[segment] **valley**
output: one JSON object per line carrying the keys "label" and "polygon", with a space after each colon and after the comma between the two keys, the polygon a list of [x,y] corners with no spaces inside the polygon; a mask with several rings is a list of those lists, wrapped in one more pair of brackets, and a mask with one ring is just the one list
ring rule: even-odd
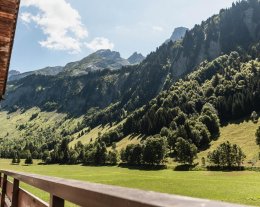
{"label": "valley", "polygon": [[[9,73],[6,95],[0,106],[0,162],[1,168],[78,180],[128,187],[167,193],[251,205],[260,206],[260,32],[260,0],[243,0],[233,3],[231,8],[222,9],[216,14],[189,29],[185,27],[177,27],[170,38],[145,57],[137,51],[128,58],[123,58],[119,52],[108,49],[100,49],[77,61],[68,63],[64,66],[50,67],[23,73],[14,70]],[[48,200],[48,195],[26,185],[21,185],[44,200]]]}
{"label": "valley", "polygon": [[[40,109],[32,108],[24,113],[16,112],[9,114],[4,111],[0,112],[0,118],[1,126],[0,137],[4,137],[8,136],[14,142],[19,139],[24,140],[27,132],[34,139],[38,137],[35,129],[41,128],[43,130],[50,129],[53,125],[57,126],[57,123],[62,123],[56,130],[56,135],[64,129],[70,127],[72,130],[83,118],[73,119],[66,119],[66,115],[55,112],[41,112]],[[244,163],[245,166],[260,167],[259,152],[259,148],[255,143],[255,133],[259,125],[260,119],[259,119],[258,123],[254,123],[249,119],[243,119],[235,123],[230,123],[220,127],[220,136],[216,141],[212,141],[209,148],[198,153],[198,158],[194,161],[202,165],[201,161],[202,157],[207,157],[208,152],[216,149],[218,145],[226,141],[230,141],[231,143],[238,144],[242,149],[246,156]],[[82,134],[82,132],[73,134],[69,146],[73,148],[79,142],[85,145],[95,141],[99,137],[108,132],[113,130],[125,121],[121,123],[115,124],[112,127],[108,125],[104,126],[98,126],[90,130],[87,128],[81,131],[88,131]],[[146,137],[140,134],[132,134],[121,139],[116,145],[119,152],[128,145],[141,143]],[[172,159],[168,159],[168,165],[171,167],[175,167],[179,164]],[[18,130],[21,123],[28,123],[29,129]],[[36,113],[39,114],[37,118],[29,122],[31,116]],[[107,147],[108,151],[111,150],[111,147]]]}

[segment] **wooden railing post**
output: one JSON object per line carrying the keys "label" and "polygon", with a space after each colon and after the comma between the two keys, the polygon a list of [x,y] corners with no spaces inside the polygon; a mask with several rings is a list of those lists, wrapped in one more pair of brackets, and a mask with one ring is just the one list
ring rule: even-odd
{"label": "wooden railing post", "polygon": [[54,195],[50,195],[50,203],[49,207],[64,207],[65,205],[64,199],[61,198]]}
{"label": "wooden railing post", "polygon": [[11,207],[18,207],[18,203],[19,189],[19,180],[15,179],[14,178],[13,187],[12,199],[12,203]]}
{"label": "wooden railing post", "polygon": [[7,176],[8,175],[4,174],[3,179],[2,189],[1,200],[1,207],[4,207],[5,205],[5,200],[6,192],[7,180]]}

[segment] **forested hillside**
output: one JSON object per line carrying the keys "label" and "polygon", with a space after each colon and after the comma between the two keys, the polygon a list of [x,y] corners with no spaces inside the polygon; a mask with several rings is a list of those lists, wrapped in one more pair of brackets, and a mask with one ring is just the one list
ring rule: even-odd
{"label": "forested hillside", "polygon": [[[2,105],[4,110],[11,112],[18,110],[24,112],[34,107],[38,107],[42,111],[66,114],[67,119],[78,120],[72,127],[66,127],[57,121],[59,130],[55,131],[55,126],[49,126],[51,130],[45,129],[39,129],[48,147],[42,147],[41,142],[34,141],[33,151],[39,151],[50,162],[82,162],[94,164],[114,163],[117,152],[115,143],[128,136],[140,134],[150,138],[139,144],[130,146],[121,152],[121,160],[125,162],[156,164],[160,163],[166,155],[178,157],[179,161],[190,162],[182,156],[183,146],[193,160],[197,151],[208,148],[212,140],[218,139],[221,125],[231,121],[247,117],[253,112],[257,115],[260,105],[260,2],[256,0],[248,0],[233,4],[232,8],[221,10],[219,14],[213,16],[187,32],[182,40],[163,44],[138,65],[124,66],[118,70],[105,69],[94,71],[88,70],[83,63],[69,64],[64,72],[56,76],[32,75],[20,80],[9,82],[7,98]],[[73,150],[69,149],[68,145],[77,134],[79,138],[97,126],[109,124],[114,127],[103,134],[99,134],[97,139],[86,145],[79,142]],[[30,150],[29,146],[32,140],[20,141],[20,150]],[[4,154],[10,156],[14,150],[9,141]],[[139,153],[143,160],[132,161],[131,154]],[[56,142],[44,135],[46,131],[58,137]],[[29,124],[19,129],[30,133]],[[149,155],[154,154],[154,146],[160,153],[153,158]],[[70,75],[79,71],[87,72],[80,75]],[[111,147],[110,153],[105,152],[107,147]]]}
{"label": "forested hillside", "polygon": [[[45,100],[50,101],[54,109],[70,114],[76,114],[81,115],[86,113],[93,107],[97,107],[101,112],[91,119],[94,123],[85,123],[94,125],[106,122],[107,118],[101,111],[111,104],[109,108],[109,119],[118,120],[125,111],[128,114],[137,108],[141,107],[164,90],[169,88],[173,82],[185,76],[188,72],[192,71],[202,62],[206,60],[212,60],[220,55],[228,54],[232,51],[236,51],[240,54],[246,56],[247,54],[254,58],[259,56],[260,24],[260,20],[259,16],[260,6],[258,0],[251,0],[234,4],[231,9],[221,10],[219,14],[212,17],[198,25],[186,33],[183,41],[170,42],[159,47],[156,51],[151,53],[140,65],[123,67],[123,70],[108,72],[106,74],[98,72],[94,72],[78,77],[74,77],[60,76],[52,78],[47,78],[43,76],[31,76],[18,82],[11,82],[12,89],[10,89],[6,100],[2,105],[8,109],[14,106],[21,108],[29,108],[33,106],[37,106],[44,110],[45,106],[42,103],[42,96]],[[101,92],[106,100],[103,104],[97,104],[92,101],[96,98],[85,98],[88,97],[98,97]],[[84,63],[79,62],[76,66],[71,64],[66,66],[66,71],[73,71],[68,67],[85,70]],[[58,87],[62,81],[66,91],[73,91],[63,93],[61,98]],[[88,86],[88,81],[94,76],[97,82],[92,84],[93,88]],[[24,97],[22,100],[15,97]],[[35,83],[32,88],[31,82]],[[41,88],[49,90],[38,90]]]}
{"label": "forested hillside", "polygon": [[150,135],[167,132],[170,138],[184,137],[186,139],[191,139],[198,147],[202,147],[210,143],[213,138],[218,136],[220,120],[222,124],[226,122],[247,116],[254,111],[260,111],[260,62],[257,60],[250,60],[244,62],[237,52],[233,52],[229,55],[225,55],[218,58],[211,62],[203,62],[197,70],[189,75],[183,80],[178,81],[168,90],[162,93],[148,104],[129,116],[123,126],[124,135],[131,133],[140,133]]}

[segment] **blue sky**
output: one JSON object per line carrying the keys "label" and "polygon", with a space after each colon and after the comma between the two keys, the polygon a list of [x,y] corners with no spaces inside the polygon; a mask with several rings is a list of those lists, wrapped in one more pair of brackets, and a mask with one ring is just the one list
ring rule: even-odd
{"label": "blue sky", "polygon": [[220,8],[226,8],[231,6],[233,0],[129,0],[22,0],[13,53],[10,69],[18,70],[23,72],[42,68],[46,66],[51,66],[64,65],[69,62],[78,60],[99,49],[111,49],[120,52],[122,57],[127,58],[135,51],[140,52],[145,55],[153,51],[168,38],[169,38],[175,27],[182,26],[190,28],[211,16],[219,12]]}

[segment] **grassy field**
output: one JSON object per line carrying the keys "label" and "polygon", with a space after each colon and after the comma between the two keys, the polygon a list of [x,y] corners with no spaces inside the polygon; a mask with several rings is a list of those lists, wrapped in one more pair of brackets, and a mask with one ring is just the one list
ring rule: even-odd
{"label": "grassy field", "polygon": [[226,141],[228,141],[232,143],[233,144],[238,144],[242,149],[246,156],[246,159],[244,163],[246,165],[252,165],[249,163],[254,163],[255,166],[260,166],[259,155],[260,150],[258,145],[257,147],[255,139],[255,134],[257,129],[260,125],[260,118],[258,122],[259,123],[254,123],[251,121],[244,121],[240,123],[232,123],[226,126],[221,127],[220,132],[220,136],[217,140],[212,142],[210,148],[198,154],[198,161],[201,161],[201,158],[204,157],[206,158],[209,151],[213,151],[215,149],[222,143]]}
{"label": "grassy field", "polygon": [[[184,195],[193,197],[206,198],[214,200],[218,200],[251,205],[260,206],[260,173],[248,171],[242,172],[217,172],[199,171],[181,172],[173,171],[172,169],[160,170],[151,170],[147,171],[116,167],[88,167],[77,165],[73,166],[51,165],[48,166],[42,165],[22,166],[10,165],[10,160],[0,160],[0,168],[39,174],[62,177],[68,179],[74,179],[93,182],[141,189],[180,195]],[[23,184],[22,186],[28,190],[46,201],[49,199],[49,195],[36,189],[27,186]],[[67,206],[72,206],[71,204],[67,204]]]}
{"label": "grassy field", "polygon": [[[7,169],[66,178],[128,187],[174,194],[232,202],[257,206],[260,206],[260,173],[247,171],[243,172],[212,172],[202,171],[178,172],[171,169],[156,171],[154,170],[146,171],[116,167],[86,167],[78,165],[72,166],[52,165],[46,166],[42,165],[22,166],[10,165],[10,160],[0,160],[0,169]],[[82,118],[74,119],[65,119],[65,115],[52,112],[40,112],[39,109],[34,108],[21,114],[16,112],[9,115],[5,112],[0,112],[0,138],[10,138],[23,137],[25,130],[19,131],[17,126],[23,123],[27,123],[28,127],[32,129],[45,128],[58,124],[57,130],[59,131],[65,128],[73,128]],[[202,157],[206,157],[208,152],[213,150],[220,144],[227,140],[240,146],[247,156],[245,164],[250,165],[248,162],[254,162],[256,166],[260,166],[258,159],[259,148],[255,143],[255,132],[260,123],[255,124],[250,121],[242,121],[244,122],[230,124],[221,128],[219,140],[212,142],[210,148],[205,151],[198,153],[198,163]],[[97,127],[79,137],[77,132],[73,137],[75,138],[70,145],[73,146],[77,141],[81,141],[85,144],[90,142],[91,138],[94,141],[100,133],[102,134],[116,127]],[[130,143],[137,143],[141,141],[143,137],[139,136],[128,136],[117,143],[117,149],[119,150]],[[46,201],[50,198],[48,194],[23,184],[23,187]],[[39,113],[38,117],[32,121],[29,120],[33,113]],[[73,206],[70,203],[66,206]],[[170,167],[173,164],[169,163]]]}
{"label": "grassy field", "polygon": [[[32,136],[37,137],[37,130],[42,129],[46,129],[51,127],[56,126],[55,131],[58,135],[61,130],[66,129],[73,129],[77,123],[81,122],[82,117],[75,119],[65,119],[66,115],[53,112],[42,112],[37,108],[33,108],[23,113],[16,112],[8,115],[6,111],[0,111],[0,138],[20,138],[24,136],[25,130],[19,130],[18,126],[23,123],[27,123],[27,128],[32,132]],[[253,162],[256,166],[260,166],[260,162],[258,161],[259,153],[259,148],[255,142],[255,133],[257,129],[260,124],[260,118],[259,122],[255,124],[251,121],[243,121],[239,123],[232,123],[226,126],[221,127],[220,132],[220,136],[217,140],[212,142],[210,148],[204,151],[199,153],[197,161],[200,162],[202,157],[206,158],[209,151],[216,149],[218,145],[226,141],[229,141],[234,144],[238,144],[242,149],[246,155],[246,159],[245,164],[249,166],[248,162]],[[82,135],[81,136],[82,131],[87,131],[88,127],[72,135],[73,140],[70,144],[70,147],[72,147],[80,140],[83,144],[87,144],[93,141],[97,138],[99,134],[101,135],[112,130],[125,121],[111,127],[107,126],[103,127],[99,126]],[[138,143],[144,138],[138,135],[134,136],[131,135],[126,137],[117,143],[117,150],[119,151],[126,146],[131,143]],[[37,118],[29,122],[31,116],[36,113],[39,114]]]}
{"label": "grassy field", "polygon": [[[46,130],[47,128],[51,128],[56,125],[57,132],[60,132],[62,128],[68,128],[71,126],[75,125],[80,119],[65,119],[66,115],[54,112],[41,112],[40,109],[36,108],[31,108],[33,109],[28,110],[23,113],[19,112],[18,111],[13,113],[9,114],[5,111],[0,111],[0,124],[1,122],[0,131],[0,138],[20,138],[24,136],[25,132],[25,131],[29,131],[33,134],[31,135],[37,137],[37,130],[41,129],[42,130]],[[26,124],[26,130],[19,130],[19,126],[22,124]],[[30,121],[30,119],[34,113],[39,115],[34,119]]]}

